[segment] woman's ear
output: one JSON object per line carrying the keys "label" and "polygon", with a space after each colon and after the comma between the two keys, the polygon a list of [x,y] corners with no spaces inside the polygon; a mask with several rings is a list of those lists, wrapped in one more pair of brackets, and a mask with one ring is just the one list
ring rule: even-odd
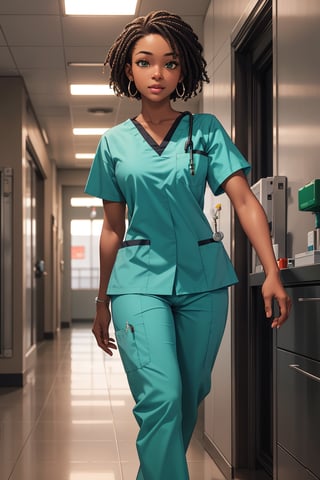
{"label": "woman's ear", "polygon": [[131,64],[127,63],[126,63],[125,67],[125,71],[126,75],[127,76],[129,80],[133,81],[132,68]]}

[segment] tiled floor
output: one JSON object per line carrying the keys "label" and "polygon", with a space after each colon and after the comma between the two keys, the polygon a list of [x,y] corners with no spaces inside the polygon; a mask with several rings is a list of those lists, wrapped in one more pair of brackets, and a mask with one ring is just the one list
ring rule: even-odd
{"label": "tiled floor", "polygon": [[[56,340],[43,342],[38,349],[36,366],[34,371],[30,373],[26,386],[22,389],[0,388],[0,480],[135,480],[138,467],[138,461],[135,449],[136,424],[131,411],[133,403],[119,357],[117,352],[111,360],[97,347],[88,324],[75,324],[73,328],[62,330]],[[199,422],[187,454],[191,480],[223,480],[223,476],[201,446],[201,422]]]}

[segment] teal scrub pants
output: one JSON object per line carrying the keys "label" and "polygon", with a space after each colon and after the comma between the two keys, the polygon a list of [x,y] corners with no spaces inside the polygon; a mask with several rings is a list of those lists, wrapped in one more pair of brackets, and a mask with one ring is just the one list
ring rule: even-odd
{"label": "teal scrub pants", "polygon": [[112,314],[117,342],[132,394],[136,403],[133,411],[140,428],[137,440],[137,448],[140,464],[137,480],[189,480],[186,453],[196,423],[199,404],[210,391],[211,383],[211,372],[221,341],[225,326],[228,304],[228,289],[224,289],[196,294],[164,296],[136,294],[129,294],[112,296]]}

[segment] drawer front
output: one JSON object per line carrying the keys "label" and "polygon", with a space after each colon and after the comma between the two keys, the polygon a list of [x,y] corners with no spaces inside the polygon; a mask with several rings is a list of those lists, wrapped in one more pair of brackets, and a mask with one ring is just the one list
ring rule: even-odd
{"label": "drawer front", "polygon": [[312,359],[320,360],[320,286],[293,287],[285,289],[292,298],[293,306],[288,320],[277,332],[277,346],[283,349],[306,356]]}
{"label": "drawer front", "polygon": [[305,467],[312,472],[315,476],[320,478],[320,462],[319,460],[320,450],[320,363],[279,349],[277,351],[277,375],[276,379],[277,387],[277,442],[294,457]]}
{"label": "drawer front", "polygon": [[277,452],[277,480],[318,480],[317,478],[298,462],[289,454],[280,447],[278,445]]}

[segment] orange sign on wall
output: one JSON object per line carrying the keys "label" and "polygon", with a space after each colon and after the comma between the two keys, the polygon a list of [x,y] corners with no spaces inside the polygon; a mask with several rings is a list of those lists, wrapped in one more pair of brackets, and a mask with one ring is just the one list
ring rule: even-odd
{"label": "orange sign on wall", "polygon": [[71,259],[74,260],[80,260],[85,259],[85,246],[72,246],[71,249]]}

